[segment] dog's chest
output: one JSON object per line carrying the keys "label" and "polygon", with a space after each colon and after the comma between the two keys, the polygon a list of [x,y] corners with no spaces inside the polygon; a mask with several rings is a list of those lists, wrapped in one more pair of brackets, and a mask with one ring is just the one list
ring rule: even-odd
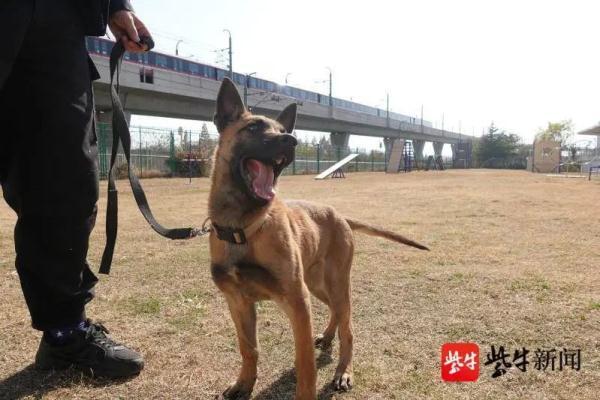
{"label": "dog's chest", "polygon": [[280,283],[272,272],[263,265],[261,265],[249,256],[251,252],[247,246],[230,244],[226,243],[219,253],[219,257],[213,257],[211,265],[211,273],[214,281],[221,291],[235,295],[241,295],[246,298],[254,301],[266,299],[271,299],[282,292]]}

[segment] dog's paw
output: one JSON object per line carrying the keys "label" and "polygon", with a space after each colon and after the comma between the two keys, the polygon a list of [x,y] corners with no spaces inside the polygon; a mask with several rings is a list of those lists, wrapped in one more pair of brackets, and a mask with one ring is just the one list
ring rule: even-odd
{"label": "dog's paw", "polygon": [[334,389],[337,391],[349,391],[352,387],[353,382],[352,381],[352,374],[346,372],[342,374],[337,374],[334,376],[333,383]]}
{"label": "dog's paw", "polygon": [[243,387],[242,385],[236,383],[231,385],[221,394],[216,396],[214,400],[246,400],[250,399],[251,391]]}
{"label": "dog's paw", "polygon": [[331,347],[331,346],[333,338],[334,337],[328,338],[321,334],[315,336],[314,343],[315,347],[322,350],[325,350]]}

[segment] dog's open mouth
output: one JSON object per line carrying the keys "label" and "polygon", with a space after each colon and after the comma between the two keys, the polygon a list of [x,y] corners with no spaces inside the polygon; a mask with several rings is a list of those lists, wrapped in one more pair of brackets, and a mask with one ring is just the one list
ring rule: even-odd
{"label": "dog's open mouth", "polygon": [[243,159],[241,164],[242,170],[242,175],[250,191],[256,197],[268,201],[272,200],[275,195],[275,186],[278,177],[287,163],[286,157],[282,155],[272,160],[261,160],[250,158]]}

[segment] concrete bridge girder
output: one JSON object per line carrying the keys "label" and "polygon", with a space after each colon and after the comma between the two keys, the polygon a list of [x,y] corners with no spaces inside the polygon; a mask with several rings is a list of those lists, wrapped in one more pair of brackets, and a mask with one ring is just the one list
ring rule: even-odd
{"label": "concrete bridge girder", "polygon": [[[193,77],[174,72],[156,69],[153,84],[140,81],[139,73],[140,65],[124,61],[121,72],[120,96],[124,108],[135,114],[152,116],[211,121],[215,110],[215,100],[221,83],[205,77]],[[401,121],[317,103],[303,102],[299,108],[296,129],[342,133],[342,137],[333,139],[344,145],[349,134],[382,138],[387,137],[409,140],[442,141],[446,143],[455,143],[461,141],[461,135],[405,121]],[[97,110],[110,110],[111,104],[108,77],[108,57],[91,55],[101,73],[102,78],[94,83]],[[268,93],[255,98],[254,112],[274,117],[288,104],[297,100],[285,95]]]}

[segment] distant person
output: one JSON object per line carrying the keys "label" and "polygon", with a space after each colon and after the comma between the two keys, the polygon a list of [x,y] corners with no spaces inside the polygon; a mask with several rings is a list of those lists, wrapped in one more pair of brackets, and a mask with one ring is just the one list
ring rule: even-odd
{"label": "distant person", "polygon": [[144,25],[136,16],[128,0],[0,0],[0,180],[5,200],[18,216],[14,233],[16,266],[34,329],[44,331],[35,362],[40,369],[62,369],[73,365],[96,375],[115,378],[136,375],[144,366],[142,355],[109,339],[105,327],[86,318],[85,306],[93,297],[93,288],[97,281],[86,260],[89,237],[95,223],[99,191],[97,149],[92,81],[100,77],[87,53],[85,35],[103,36],[108,24],[116,39],[122,41],[128,51],[141,52],[147,48],[139,43],[141,36],[151,36]]}

